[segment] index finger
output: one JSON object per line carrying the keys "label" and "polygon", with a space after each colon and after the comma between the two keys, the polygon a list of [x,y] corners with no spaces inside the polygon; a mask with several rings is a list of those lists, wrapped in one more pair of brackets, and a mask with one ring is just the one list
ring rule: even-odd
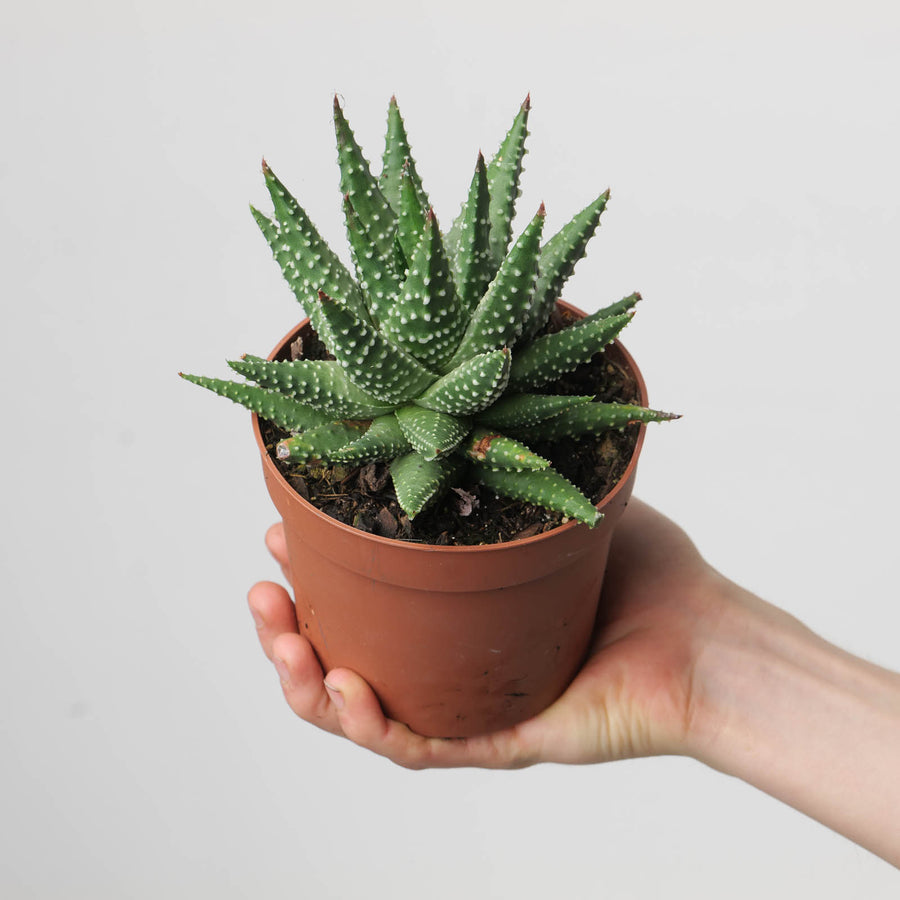
{"label": "index finger", "polygon": [[279,565],[285,578],[290,582],[291,578],[283,522],[278,522],[270,527],[266,533],[265,540],[267,547],[274,558]]}

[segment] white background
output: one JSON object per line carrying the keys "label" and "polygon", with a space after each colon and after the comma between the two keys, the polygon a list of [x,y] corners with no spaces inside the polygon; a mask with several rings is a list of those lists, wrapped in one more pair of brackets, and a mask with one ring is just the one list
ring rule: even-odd
{"label": "white background", "polygon": [[646,297],[625,338],[649,382],[652,404],[684,413],[684,419],[649,431],[636,492],[682,523],[714,565],[855,653],[900,669],[896,510],[900,502],[896,447],[900,119],[900,15],[894,2],[475,3],[350,2],[104,2],[9,4],[0,16],[0,240],[3,324],[3,626],[0,632],[0,894],[5,898],[453,898],[898,897],[896,870],[755,790],[685,759],[653,759],[586,768],[541,767],[521,772],[407,772],[295,719],[283,703],[275,674],[259,652],[244,596],[253,580],[277,577],[261,540],[273,516],[245,414],[175,377],[178,370],[224,375],[224,358],[266,351],[301,316],[246,208],[249,201],[268,207],[258,164],[263,153],[345,257],[330,111],[335,90],[370,158],[379,158],[388,98],[396,92],[438,217],[448,225],[466,191],[478,147],[492,153],[527,91],[534,100],[519,227],[544,199],[554,229],[608,185],[613,195],[600,232],[565,295],[590,311],[638,288]]}

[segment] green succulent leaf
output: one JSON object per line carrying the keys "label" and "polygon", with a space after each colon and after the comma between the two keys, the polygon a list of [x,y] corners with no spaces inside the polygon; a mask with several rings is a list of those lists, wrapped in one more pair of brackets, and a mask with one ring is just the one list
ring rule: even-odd
{"label": "green succulent leaf", "polygon": [[403,433],[417,451],[426,459],[434,459],[446,455],[456,448],[467,434],[471,426],[470,420],[455,417],[448,414],[410,404],[399,409],[395,413],[398,422]]}
{"label": "green succulent leaf", "polygon": [[255,207],[250,205],[251,212],[269,246],[275,260],[278,264],[286,281],[316,329],[325,339],[327,335],[326,326],[316,306],[309,298],[310,283],[307,275],[301,276],[296,268],[294,256],[287,242],[280,240],[278,226]]}
{"label": "green succulent leaf", "polygon": [[596,434],[609,429],[621,429],[630,424],[668,421],[679,418],[679,415],[628,404],[594,402],[574,407],[553,418],[529,427],[522,435],[533,441],[557,440],[563,437],[578,437],[588,434]]}
{"label": "green succulent leaf", "polygon": [[573,272],[577,262],[584,257],[587,245],[596,230],[609,197],[608,189],[569,222],[542,247],[538,264],[540,273],[535,286],[532,305],[523,325],[523,338],[529,339],[546,323],[566,282]]}
{"label": "green succulent leaf", "polygon": [[365,422],[337,422],[323,425],[280,441],[276,446],[276,455],[278,459],[299,463],[320,462],[330,462],[334,453],[359,438],[365,431],[369,423]]}
{"label": "green succulent leaf", "polygon": [[453,415],[469,415],[490,406],[501,394],[507,384],[510,368],[510,353],[507,348],[476,355],[436,381],[421,395],[414,400],[417,405]]}
{"label": "green succulent leaf", "polygon": [[385,254],[377,247],[367,229],[350,202],[349,195],[345,195],[343,205],[348,239],[359,283],[363,291],[366,305],[371,319],[376,326],[387,313],[403,280],[405,263],[398,265],[397,255],[393,252]]}
{"label": "green succulent leaf", "polygon": [[323,290],[331,296],[338,297],[358,314],[366,315],[361,293],[358,286],[344,265],[323,239],[304,211],[267,164],[263,160],[263,174],[274,208],[277,231],[273,244],[272,222],[265,223],[261,214],[254,210],[254,216],[259,224],[290,287],[318,331],[316,298],[319,290]]}
{"label": "green succulent leaf", "polygon": [[547,395],[522,393],[505,395],[495,403],[475,415],[475,420],[503,431],[518,428],[527,428],[559,415],[566,410],[589,403],[593,400],[592,396]]}
{"label": "green succulent leaf", "polygon": [[395,415],[384,415],[373,419],[369,428],[355,441],[331,453],[330,459],[337,462],[361,463],[377,460],[389,460],[413,450],[412,445],[403,433]]}
{"label": "green succulent leaf", "polygon": [[544,507],[561,513],[593,527],[602,517],[594,504],[566,479],[552,468],[536,471],[527,470],[520,472],[484,466],[474,466],[473,471],[474,478],[498,494]]}
{"label": "green succulent leaf", "polygon": [[440,231],[433,213],[429,211],[423,233],[411,261],[406,281],[400,286],[396,301],[387,313],[382,323],[382,331],[396,345],[433,370],[440,370],[458,346],[465,324],[443,247]]}
{"label": "green succulent leaf", "polygon": [[517,350],[514,355],[509,384],[511,390],[522,391],[547,384],[591,359],[594,354],[600,351],[618,335],[631,319],[630,313],[599,320],[579,328],[568,328],[553,334],[546,335]]}
{"label": "green succulent leaf", "polygon": [[[464,309],[468,314],[475,308],[497,271],[499,265],[493,258],[490,247],[490,199],[485,161],[483,155],[479,153],[475,171],[469,191],[468,198],[462,212],[460,226],[454,237],[452,258],[455,262],[455,271],[460,299]],[[447,246],[449,251],[449,241],[444,241]]]}
{"label": "green succulent leaf", "polygon": [[631,312],[637,304],[642,298],[640,293],[635,292],[618,301],[587,316],[575,320],[570,324],[569,328],[578,328],[593,324],[602,319],[606,319],[625,314]]}
{"label": "green succulent leaf", "polygon": [[389,105],[382,172],[379,181],[381,191],[395,212],[401,212],[401,186],[404,168],[413,187],[420,209],[425,210],[429,208],[430,204],[412,157],[406,129],[395,97],[392,97]]}
{"label": "green succulent leaf", "polygon": [[246,354],[240,361],[231,361],[227,364],[236,372],[265,388],[277,391],[320,410],[337,419],[366,419],[390,413],[396,405],[381,403],[378,399],[357,387],[348,377],[339,363],[331,360],[269,361]]}
{"label": "green succulent leaf", "polygon": [[545,213],[543,204],[503,261],[497,274],[473,313],[459,347],[443,371],[448,371],[479,353],[512,345],[518,336],[524,316],[529,307],[537,273],[537,259]]}
{"label": "green succulent leaf", "polygon": [[396,232],[396,215],[379,187],[344,115],[337,97],[334,98],[334,120],[338,151],[338,161],[341,173],[341,192],[349,196],[350,201],[369,232],[376,246],[385,254],[391,253]]}
{"label": "green succulent leaf", "polygon": [[404,168],[401,173],[399,219],[397,237],[405,259],[411,261],[422,238],[426,223],[426,217],[431,207],[423,207],[408,169]]}
{"label": "green succulent leaf", "polygon": [[491,249],[494,259],[501,260],[505,255],[510,241],[516,201],[519,195],[519,179],[521,174],[527,134],[527,123],[530,106],[530,95],[524,101],[510,129],[488,167],[487,174],[490,195]]}
{"label": "green succulent leaf", "polygon": [[413,452],[395,459],[390,467],[392,479],[399,504],[411,520],[456,481],[466,464],[456,456],[427,460],[420,453]]}
{"label": "green succulent leaf", "polygon": [[511,438],[484,428],[475,428],[459,448],[468,458],[491,467],[515,470],[542,470],[550,467],[550,462],[537,454],[524,444]]}
{"label": "green succulent leaf", "polygon": [[323,293],[319,293],[319,301],[323,316],[334,339],[329,349],[344,369],[348,378],[362,390],[379,398],[384,404],[399,404],[413,399],[435,380],[436,376],[415,359],[365,322],[355,316],[353,312]]}
{"label": "green succulent leaf", "polygon": [[179,373],[183,379],[205,388],[242,406],[284,429],[290,431],[302,431],[315,428],[332,421],[332,417],[308,405],[281,394],[269,391],[257,386],[215,378]]}

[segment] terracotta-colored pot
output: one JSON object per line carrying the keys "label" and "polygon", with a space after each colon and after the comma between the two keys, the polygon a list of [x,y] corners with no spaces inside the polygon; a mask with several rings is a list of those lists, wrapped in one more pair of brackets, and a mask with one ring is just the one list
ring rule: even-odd
{"label": "terracotta-colored pot", "polygon": [[[387,715],[428,736],[460,737],[492,732],[530,718],[559,698],[581,666],[590,641],[612,533],[631,495],[644,432],[642,425],[631,461],[617,486],[597,505],[605,517],[592,529],[574,521],[537,536],[506,543],[472,547],[422,545],[371,535],[334,520],[300,497],[283,477],[266,450],[255,414],[253,424],[269,493],[284,522],[300,632],[310,640],[324,668],[347,667],[362,675],[375,690]],[[646,387],[633,359],[617,341],[605,351],[629,368],[637,381],[642,406],[647,404]],[[307,319],[280,342],[269,358],[288,358],[290,344],[307,324]]]}

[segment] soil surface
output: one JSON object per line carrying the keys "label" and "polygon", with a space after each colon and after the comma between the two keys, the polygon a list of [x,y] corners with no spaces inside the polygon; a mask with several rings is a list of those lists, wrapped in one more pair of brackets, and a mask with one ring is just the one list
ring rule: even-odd
{"label": "soil surface", "polygon": [[[395,498],[387,462],[374,462],[363,465],[303,466],[276,459],[274,447],[287,433],[261,419],[262,436],[269,452],[281,472],[298,493],[327,515],[361,530],[381,536],[436,545],[472,545],[498,543],[546,532],[569,520],[562,515],[528,503],[499,497],[485,487],[464,482],[410,522]],[[621,431],[612,429],[599,435],[529,445],[533,450],[551,461],[556,469],[597,503],[619,482],[632,456],[640,426],[634,424]],[[629,371],[601,352],[566,376],[542,389],[545,394],[592,395],[601,402],[639,403],[638,387]],[[291,346],[291,358],[331,358],[311,328]],[[548,333],[566,327],[572,320],[570,314],[557,309],[547,328]]]}

